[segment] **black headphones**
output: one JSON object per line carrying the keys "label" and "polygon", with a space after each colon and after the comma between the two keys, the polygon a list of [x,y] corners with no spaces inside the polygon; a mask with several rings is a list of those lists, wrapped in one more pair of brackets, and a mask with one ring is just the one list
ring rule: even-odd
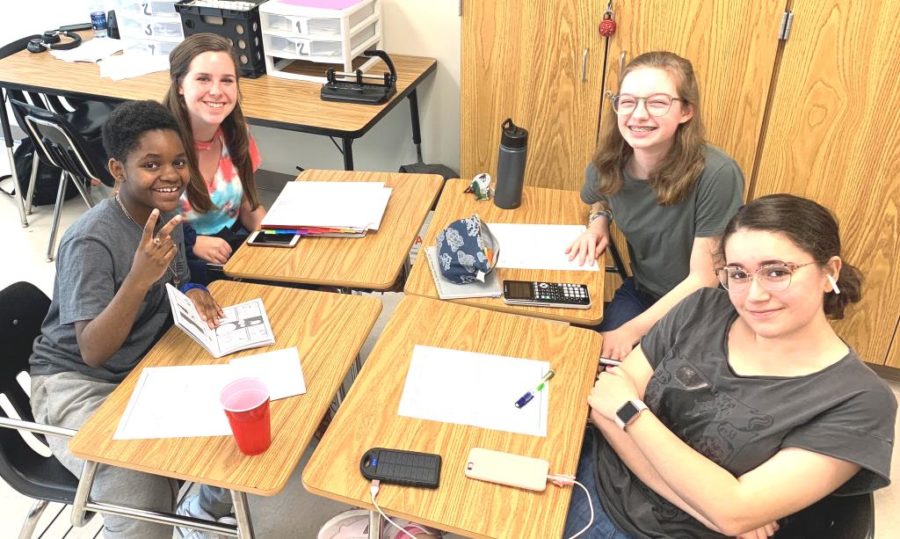
{"label": "black headphones", "polygon": [[[77,47],[82,43],[82,38],[78,33],[69,31],[52,30],[44,32],[42,35],[29,36],[22,41],[27,40],[26,49],[32,53],[40,53],[49,49],[56,50],[69,50]],[[63,43],[60,37],[62,35],[68,37],[71,41]]]}

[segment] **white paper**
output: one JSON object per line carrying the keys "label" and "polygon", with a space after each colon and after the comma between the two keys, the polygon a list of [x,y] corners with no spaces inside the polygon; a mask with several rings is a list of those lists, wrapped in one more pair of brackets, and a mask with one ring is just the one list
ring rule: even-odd
{"label": "white paper", "polygon": [[123,50],[123,45],[121,41],[117,39],[92,39],[82,42],[81,45],[73,49],[65,50],[51,50],[49,53],[58,59],[69,62],[96,62]]}
{"label": "white paper", "polygon": [[307,393],[299,357],[296,347],[231,360],[228,364],[147,368],[142,371],[113,439],[140,439],[190,437],[229,435],[231,431],[219,400],[220,392],[229,382],[248,376],[260,378],[268,388],[271,400]]}
{"label": "white paper", "polygon": [[550,367],[549,362],[543,361],[469,352],[417,345],[414,349],[397,415],[449,423],[469,425],[489,429],[546,437],[549,395],[552,382],[545,385],[543,390],[535,393],[533,400],[522,408],[515,408],[515,402],[526,393],[534,390]]}
{"label": "white paper", "polygon": [[126,54],[108,57],[99,62],[100,70],[100,76],[115,80],[119,80],[138,77],[150,73],[169,70],[169,63],[168,56],[164,55],[134,54],[127,53]]}
{"label": "white paper", "polygon": [[263,227],[315,227],[346,228],[362,230],[378,230],[393,189],[379,182],[328,182],[301,181],[288,182],[261,222]]}
{"label": "white paper", "polygon": [[233,367],[237,374],[236,378],[251,376],[261,378],[268,388],[271,400],[276,400],[287,397],[306,393],[305,381],[297,348],[288,348],[230,360],[229,364]]}
{"label": "white paper", "polygon": [[260,298],[221,309],[224,315],[215,329],[210,329],[206,322],[202,320],[191,299],[168,283],[166,286],[175,325],[185,332],[215,357],[220,357],[227,354],[246,349],[273,344],[275,338],[263,304]]}
{"label": "white paper", "polygon": [[587,229],[582,225],[557,225],[489,223],[488,227],[497,239],[500,246],[500,254],[497,267],[502,268],[583,271],[599,271],[597,263],[579,266],[577,260],[568,261],[569,255],[565,253],[566,248]]}

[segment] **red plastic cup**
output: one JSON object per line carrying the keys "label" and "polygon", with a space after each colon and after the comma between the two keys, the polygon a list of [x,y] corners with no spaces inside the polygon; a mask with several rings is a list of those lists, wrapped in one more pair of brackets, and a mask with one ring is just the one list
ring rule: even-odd
{"label": "red plastic cup", "polygon": [[220,395],[220,401],[228,418],[235,440],[241,452],[247,455],[258,455],[270,447],[271,439],[270,409],[269,404],[270,399],[268,390],[264,383],[258,378],[241,378],[230,383],[223,388]]}

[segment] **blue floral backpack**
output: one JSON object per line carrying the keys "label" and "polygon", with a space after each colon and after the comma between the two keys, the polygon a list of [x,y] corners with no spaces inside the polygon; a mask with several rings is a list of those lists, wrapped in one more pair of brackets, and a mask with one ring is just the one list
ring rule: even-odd
{"label": "blue floral backpack", "polygon": [[477,281],[484,282],[485,278],[495,267],[499,256],[499,242],[476,214],[471,217],[454,221],[437,235],[437,245],[438,264],[443,277],[452,283],[465,284]]}

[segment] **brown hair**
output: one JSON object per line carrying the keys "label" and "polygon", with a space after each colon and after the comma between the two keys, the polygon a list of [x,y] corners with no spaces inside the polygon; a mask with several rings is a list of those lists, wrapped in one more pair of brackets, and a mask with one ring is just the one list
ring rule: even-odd
{"label": "brown hair", "polygon": [[[782,233],[797,246],[811,255],[818,266],[824,267],[833,256],[841,257],[841,244],[838,224],[831,211],[811,200],[788,194],[773,194],[756,199],[741,207],[727,225],[720,242],[720,252],[724,260],[724,249],[729,237],[740,229],[747,229]],[[844,260],[837,281],[840,294],[824,293],[824,310],[827,317],[834,319],[842,319],[845,306],[860,301],[862,293],[862,273]]]}
{"label": "brown hair", "polygon": [[236,80],[238,85],[238,99],[234,109],[222,122],[221,127],[231,159],[239,174],[244,193],[250,204],[251,208],[256,209],[259,205],[252,162],[249,150],[249,129],[241,109],[240,98],[238,62],[231,44],[226,38],[212,33],[200,33],[189,36],[176,47],[169,55],[170,67],[170,86],[162,103],[171,111],[179,126],[191,170],[191,182],[187,190],[188,201],[197,212],[205,212],[214,208],[205,182],[199,171],[198,162],[190,119],[190,114],[179,90],[194,58],[205,52],[225,52],[230,56],[235,67]]}
{"label": "brown hair", "polygon": [[[654,68],[664,70],[672,76],[676,83],[678,97],[683,108],[689,107],[693,108],[693,117],[677,127],[672,146],[667,154],[651,173],[648,181],[655,194],[660,205],[665,206],[676,204],[690,192],[705,166],[705,132],[699,108],[700,99],[699,88],[691,62],[673,53],[665,51],[655,51],[639,55],[629,62],[621,75],[620,84],[629,73],[641,68]],[[608,123],[594,158],[593,163],[599,173],[599,183],[596,189],[598,195],[610,195],[620,191],[624,181],[623,170],[628,160],[633,154],[633,150],[620,133],[616,120]]]}

